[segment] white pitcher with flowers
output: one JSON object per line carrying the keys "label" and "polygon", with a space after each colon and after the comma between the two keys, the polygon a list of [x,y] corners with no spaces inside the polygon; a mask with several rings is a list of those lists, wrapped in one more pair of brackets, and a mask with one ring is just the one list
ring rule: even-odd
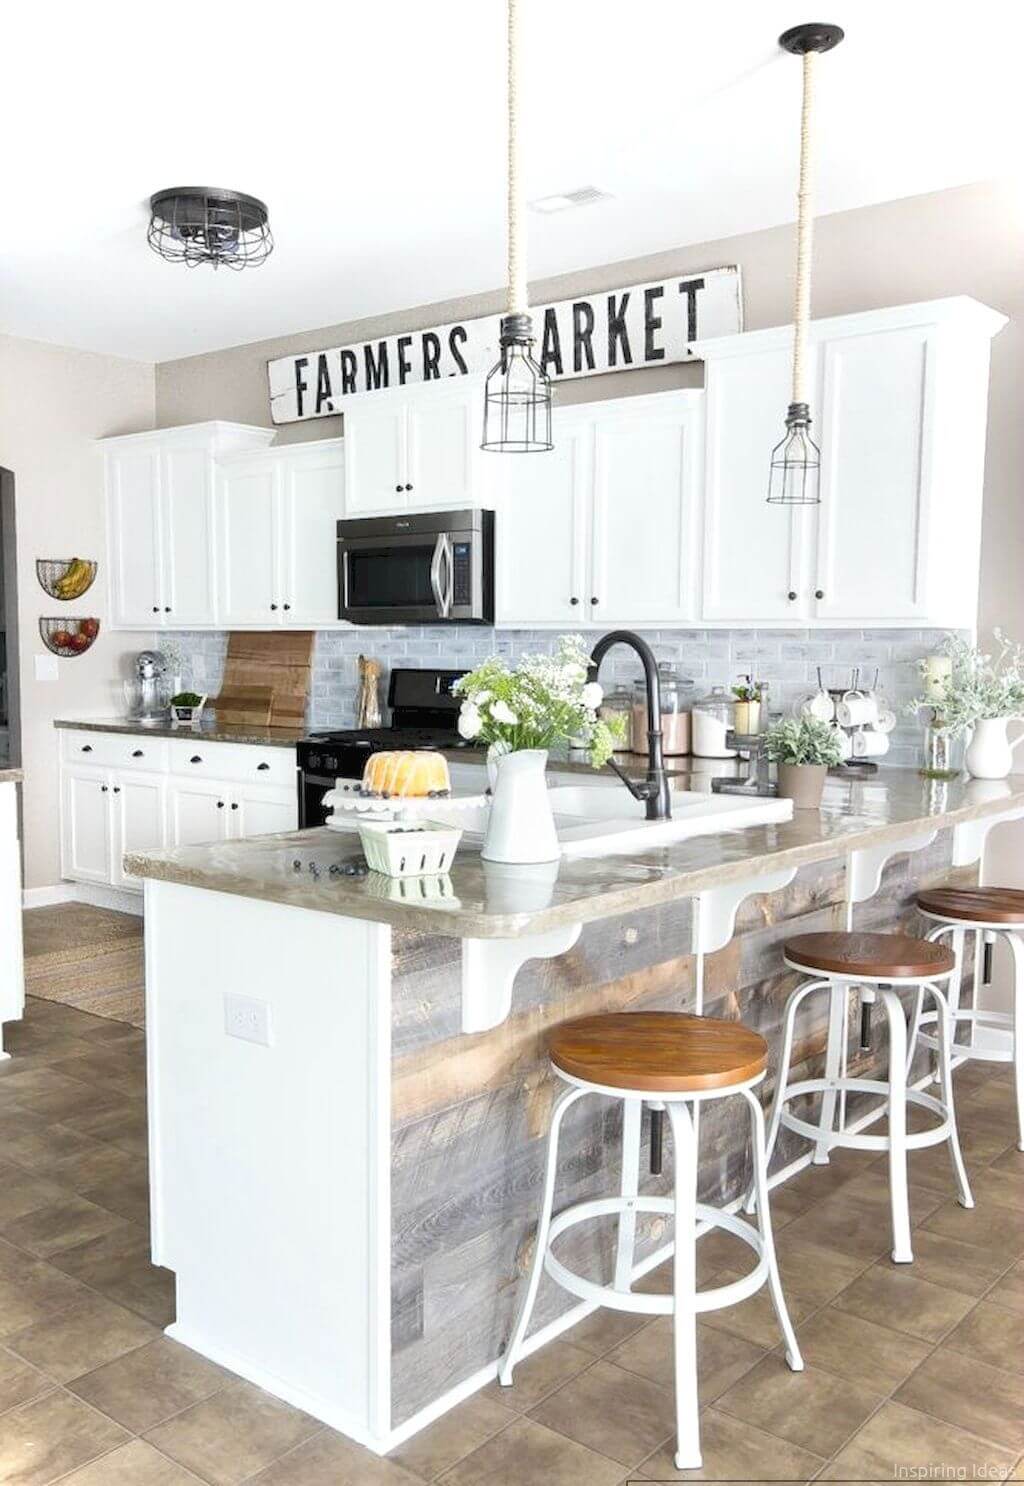
{"label": "white pitcher with flowers", "polygon": [[[1012,771],[1014,750],[1024,739],[1024,733],[1011,743],[1006,735],[1009,721],[1024,719],[1024,647],[1008,639],[1000,629],[993,630],[999,652],[994,656],[973,647],[961,636],[947,635],[942,650],[950,659],[949,675],[930,683],[927,694],[911,703],[912,709],[931,707],[934,726],[946,729],[952,737],[971,732],[964,761],[969,774],[978,779],[1002,779]],[[921,663],[922,672],[928,680],[927,662]]]}
{"label": "white pitcher with flowers", "polygon": [[512,669],[502,657],[492,657],[457,682],[452,690],[463,699],[457,725],[463,739],[488,744],[488,764],[493,796],[481,855],[488,861],[518,864],[556,861],[560,852],[545,776],[550,747],[569,740],[585,750],[593,767],[602,767],[613,753],[613,735],[608,725],[596,715],[604,695],[599,684],[588,680],[590,656],[580,635],[560,636],[555,653],[524,655]]}

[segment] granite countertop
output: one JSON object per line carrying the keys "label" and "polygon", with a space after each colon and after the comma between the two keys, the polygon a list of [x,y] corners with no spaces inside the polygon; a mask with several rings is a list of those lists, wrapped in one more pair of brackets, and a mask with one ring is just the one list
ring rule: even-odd
{"label": "granite countertop", "polygon": [[374,873],[352,878],[329,869],[363,861],[357,836],[325,828],[126,856],[126,869],[138,876],[392,924],[401,928],[460,937],[510,938],[662,904],[719,885],[835,857],[850,850],[898,840],[912,834],[1024,808],[1024,775],[1004,781],[956,780],[946,785],[923,779],[913,770],[887,769],[868,781],[828,780],[822,811],[795,811],[792,821],[721,832],[643,851],[562,861],[537,867],[507,867],[482,861],[477,848],[463,846],[446,878],[393,880]]}
{"label": "granite countertop", "polygon": [[0,767],[0,784],[7,783],[16,783],[23,780],[23,772],[21,768],[17,767]]}
{"label": "granite countertop", "polygon": [[55,728],[119,733],[143,736],[185,739],[200,739],[207,742],[227,742],[265,746],[294,747],[298,741],[308,735],[307,727],[269,727],[257,725],[217,724],[215,717],[205,718],[198,728],[175,727],[169,722],[152,725],[144,725],[132,718],[107,718],[57,719],[54,723]]}

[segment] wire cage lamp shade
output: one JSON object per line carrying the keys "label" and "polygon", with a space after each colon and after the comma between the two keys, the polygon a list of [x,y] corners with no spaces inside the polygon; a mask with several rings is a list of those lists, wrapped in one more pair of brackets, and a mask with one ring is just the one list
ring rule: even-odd
{"label": "wire cage lamp shade", "polygon": [[551,384],[532,355],[533,340],[531,320],[528,314],[508,314],[501,321],[500,356],[486,379],[482,449],[501,452],[544,452],[552,449],[552,399]]}
{"label": "wire cage lamp shade", "polygon": [[151,215],[147,235],[150,247],[167,261],[184,263],[191,268],[203,263],[235,270],[264,263],[274,247],[266,205],[255,197],[227,190],[199,187],[182,187],[157,192],[150,200]]}
{"label": "wire cage lamp shade", "polygon": [[811,505],[820,503],[820,451],[810,434],[811,420],[807,403],[790,403],[785,421],[785,435],[772,450],[767,501],[771,504],[786,505]]}

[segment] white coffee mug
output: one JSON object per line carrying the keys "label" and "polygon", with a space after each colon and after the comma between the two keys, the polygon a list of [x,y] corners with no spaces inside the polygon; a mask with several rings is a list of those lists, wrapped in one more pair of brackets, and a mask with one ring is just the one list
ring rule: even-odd
{"label": "white coffee mug", "polygon": [[871,758],[883,755],[888,751],[889,744],[886,735],[869,728],[864,728],[852,733],[853,757],[858,758]]}
{"label": "white coffee mug", "polygon": [[805,699],[800,708],[801,712],[804,716],[814,718],[820,721],[829,722],[833,720],[835,713],[834,703],[828,692],[822,689]]}
{"label": "white coffee mug", "polygon": [[835,728],[835,735],[838,742],[841,754],[841,761],[846,763],[853,755],[853,748],[852,735],[841,728]]}
{"label": "white coffee mug", "polygon": [[877,719],[878,713],[877,704],[872,693],[853,690],[846,692],[836,706],[836,717],[841,726],[848,727],[873,726]]}
{"label": "white coffee mug", "polygon": [[874,726],[876,731],[886,734],[890,733],[897,727],[897,718],[894,712],[883,704],[878,708],[878,716]]}

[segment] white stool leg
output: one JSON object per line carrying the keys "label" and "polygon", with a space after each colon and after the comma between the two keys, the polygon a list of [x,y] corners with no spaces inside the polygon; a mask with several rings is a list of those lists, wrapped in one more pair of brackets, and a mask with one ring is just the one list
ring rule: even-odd
{"label": "white stool leg", "polygon": [[675,1174],[674,1293],[674,1351],[677,1433],[676,1468],[680,1470],[696,1469],[701,1466],[696,1348],[696,1238],[695,1234],[697,1177],[696,1142],[690,1109],[683,1103],[671,1100],[667,1105],[672,1132]]}
{"label": "white stool leg", "polygon": [[[620,1191],[623,1198],[636,1198],[639,1190],[639,1169],[641,1136],[642,1100],[630,1099],[624,1101],[622,1139],[621,1176]],[[635,1245],[636,1209],[632,1206],[623,1210],[619,1216],[614,1281],[615,1289],[629,1291],[631,1287]]]}
{"label": "white stool leg", "polygon": [[927,987],[935,1003],[937,1015],[937,1030],[939,1045],[939,1063],[941,1098],[947,1112],[950,1128],[947,1139],[960,1205],[967,1209],[974,1208],[974,1203],[960,1145],[956,1120],[951,1067],[951,1045],[953,1034],[953,1022],[945,995],[936,984],[930,983]]}
{"label": "white stool leg", "polygon": [[920,985],[915,996],[907,1038],[906,1077],[909,1084],[917,1046],[917,1040],[920,1028],[924,1000],[925,988]]}
{"label": "white stool leg", "polygon": [[[840,1077],[842,1070],[843,1040],[847,1009],[847,984],[833,981],[830,985],[830,1001],[824,1076],[827,1080],[834,1081]],[[813,1164],[828,1164],[831,1139],[834,1130],[837,1094],[834,1087],[823,1091],[819,1125],[819,1136],[812,1159]]]}
{"label": "white stool leg", "polygon": [[751,1108],[754,1179],[757,1196],[758,1226],[767,1263],[769,1289],[776,1315],[786,1346],[787,1363],[794,1372],[803,1370],[804,1364],[787,1309],[779,1275],[770,1215],[767,1181],[767,1163],[764,1120],[760,1102],[752,1090],[744,1089],[742,1093]]}
{"label": "white stool leg", "polygon": [[520,1354],[534,1305],[543,1268],[550,1227],[557,1166],[558,1143],[560,1127],[565,1114],[574,1103],[590,1091],[582,1088],[569,1088],[558,1100],[553,1110],[548,1142],[545,1182],[540,1215],[535,1238],[535,1248],[528,1283],[511,1338],[502,1358],[497,1378],[502,1386],[511,1386],[513,1371]]}
{"label": "white stool leg", "polygon": [[[819,980],[805,983],[792,992],[786,1003],[783,1018],[783,1039],[776,1081],[776,1085],[766,1144],[766,1165],[770,1163],[779,1132],[790,1065],[795,1027],[795,1016],[801,1002],[811,993],[829,986],[829,981]],[[752,1180],[744,1206],[746,1213],[753,1213],[756,1201],[756,1183]]]}
{"label": "white stool leg", "polygon": [[892,1258],[895,1263],[909,1263],[913,1261],[911,1242],[907,1166],[906,1123],[907,1115],[906,1084],[906,1027],[903,1004],[898,994],[889,987],[879,987],[878,992],[887,1016],[889,1032],[888,1102],[889,1124],[889,1169],[893,1243]]}
{"label": "white stool leg", "polygon": [[1018,1149],[1024,1152],[1024,943],[1018,934],[1009,931],[1004,937],[1010,946],[1014,963],[1013,1024],[1014,1079],[1018,1120]]}
{"label": "white stool leg", "polygon": [[[977,1013],[979,1005],[979,999],[982,983],[985,935],[983,930],[974,930],[974,960],[971,993],[971,1009]],[[974,1047],[976,1042],[977,1020],[975,1016],[970,1020],[969,1035],[969,1046]]]}

